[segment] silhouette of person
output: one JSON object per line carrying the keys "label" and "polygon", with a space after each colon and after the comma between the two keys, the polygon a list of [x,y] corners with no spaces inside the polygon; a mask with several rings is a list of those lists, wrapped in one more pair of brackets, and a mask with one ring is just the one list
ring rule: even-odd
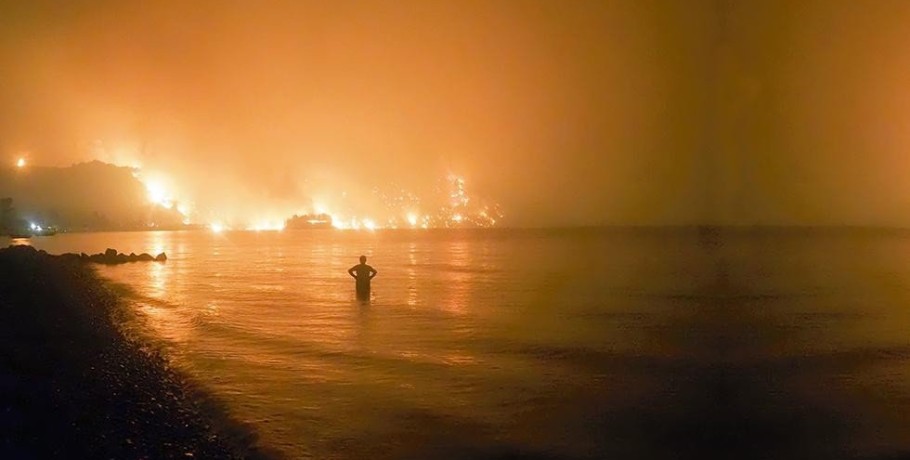
{"label": "silhouette of person", "polygon": [[366,264],[367,257],[362,255],[360,258],[360,264],[354,266],[349,269],[348,272],[356,281],[355,285],[356,289],[357,298],[361,300],[368,300],[370,296],[370,285],[371,279],[379,273],[374,268]]}

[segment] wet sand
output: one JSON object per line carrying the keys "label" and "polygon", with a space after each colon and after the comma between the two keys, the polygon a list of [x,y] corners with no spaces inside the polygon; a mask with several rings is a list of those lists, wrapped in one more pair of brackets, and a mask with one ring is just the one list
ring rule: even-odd
{"label": "wet sand", "polygon": [[139,340],[127,336],[116,324],[129,313],[86,264],[49,255],[26,246],[0,249],[0,458],[269,458],[275,455],[256,445],[256,437],[251,428],[230,419],[222,405],[169,366],[167,360]]}

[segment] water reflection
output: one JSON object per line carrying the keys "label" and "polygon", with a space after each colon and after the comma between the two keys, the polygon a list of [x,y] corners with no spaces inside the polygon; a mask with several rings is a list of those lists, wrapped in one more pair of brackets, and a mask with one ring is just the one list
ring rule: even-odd
{"label": "water reflection", "polygon": [[[501,302],[516,305],[538,302],[541,287],[527,281],[538,279],[544,263],[507,266],[510,256],[525,249],[512,239],[485,244],[482,235],[422,233],[404,238],[394,234],[361,235],[352,233],[292,232],[256,235],[239,232],[222,235],[189,232],[110,235],[92,235],[92,244],[168,252],[169,260],[166,264],[130,264],[102,269],[105,275],[135,287],[142,298],[136,302],[155,334],[172,345],[175,361],[220,392],[239,418],[266,421],[258,426],[264,443],[286,449],[289,458],[372,458],[366,447],[339,452],[339,438],[365,439],[364,446],[406,445],[426,432],[426,444],[449,442],[450,433],[460,433],[456,444],[483,446],[487,434],[500,430],[513,440],[517,431],[529,433],[553,432],[579,446],[590,440],[583,430],[567,434],[549,429],[554,425],[579,421],[558,411],[545,419],[524,416],[549,403],[548,393],[563,383],[561,354],[548,351],[584,347],[571,336],[541,335],[531,314],[512,316],[505,322]],[[371,303],[356,303],[353,280],[345,273],[360,254],[366,254],[379,271]],[[489,278],[492,269],[517,273],[515,283]],[[558,297],[545,306],[562,312],[574,307]],[[584,380],[588,371],[581,365],[571,368],[571,379]],[[551,447],[534,438],[526,444],[541,451]],[[590,395],[566,392],[580,401]],[[546,320],[557,324],[564,318],[555,316]],[[412,458],[433,458],[426,451]]]}
{"label": "water reflection", "polygon": [[147,238],[145,245],[149,250],[149,254],[156,255],[162,253],[167,253],[173,256],[173,251],[170,243],[173,239],[173,232],[166,232],[158,231],[156,232],[146,232]]}
{"label": "water reflection", "polygon": [[206,308],[204,314],[208,316],[214,316],[219,314],[219,306],[218,302],[214,301],[210,301],[206,304]]}
{"label": "water reflection", "polygon": [[411,242],[408,247],[408,262],[407,269],[408,289],[407,306],[416,307],[418,303],[418,282],[417,259],[417,246],[416,242]]}
{"label": "water reflection", "polygon": [[450,243],[446,252],[450,268],[446,272],[444,281],[446,285],[444,289],[445,296],[440,308],[450,313],[461,315],[466,314],[469,306],[471,286],[475,273],[472,269],[473,260],[468,241],[458,239]]}
{"label": "water reflection", "polygon": [[149,281],[147,291],[151,296],[162,299],[166,298],[168,293],[168,280],[171,273],[167,266],[161,263],[151,263],[146,265],[148,266],[148,277]]}

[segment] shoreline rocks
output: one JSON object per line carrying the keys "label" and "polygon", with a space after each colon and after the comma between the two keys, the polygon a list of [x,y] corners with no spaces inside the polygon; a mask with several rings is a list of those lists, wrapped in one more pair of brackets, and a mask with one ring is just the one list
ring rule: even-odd
{"label": "shoreline rocks", "polygon": [[231,418],[228,410],[211,394],[171,366],[166,358],[139,337],[128,335],[119,324],[133,313],[82,259],[82,255],[55,256],[28,246],[16,246],[0,250],[0,349],[4,350],[0,373],[0,458],[74,458],[163,459],[170,458],[267,459],[281,456],[259,445],[253,427]]}
{"label": "shoreline rocks", "polygon": [[138,255],[132,252],[128,255],[109,247],[104,253],[99,253],[90,255],[83,252],[79,254],[71,253],[65,253],[58,256],[51,257],[59,257],[66,260],[76,260],[87,263],[95,263],[107,265],[113,265],[138,262],[167,262],[167,255],[163,252],[154,257],[146,252]]}

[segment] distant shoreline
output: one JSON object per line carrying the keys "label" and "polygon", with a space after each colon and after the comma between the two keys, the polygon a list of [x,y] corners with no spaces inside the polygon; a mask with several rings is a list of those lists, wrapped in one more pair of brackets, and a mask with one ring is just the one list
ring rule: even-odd
{"label": "distant shoreline", "polygon": [[25,245],[0,250],[0,387],[0,458],[270,458],[278,456],[256,445],[256,434],[250,427],[231,419],[225,408],[211,396],[169,365],[166,359],[135,338],[127,337],[116,321],[131,313],[87,264],[53,256]]}
{"label": "distant shoreline", "polygon": [[[849,225],[838,226],[832,225],[811,226],[807,225],[610,225],[590,225],[588,226],[517,227],[471,228],[382,228],[373,230],[325,228],[270,230],[226,229],[216,233],[223,234],[272,234],[279,233],[302,234],[424,234],[455,233],[500,234],[512,233],[520,234],[577,233],[653,234],[695,235],[702,237],[762,235],[877,235],[910,236],[910,227],[869,226]],[[182,228],[180,229],[120,229],[98,230],[66,230],[50,236],[36,235],[24,240],[53,238],[69,234],[103,234],[152,232],[157,233],[214,233],[208,228]],[[10,242],[16,238],[6,235],[0,235],[0,240]]]}

